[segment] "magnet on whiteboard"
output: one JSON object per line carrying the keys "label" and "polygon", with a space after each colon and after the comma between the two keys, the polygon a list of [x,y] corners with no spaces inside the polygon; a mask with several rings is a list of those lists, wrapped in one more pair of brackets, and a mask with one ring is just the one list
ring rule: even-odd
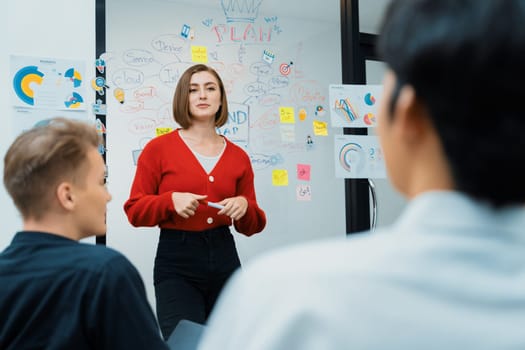
{"label": "magnet on whiteboard", "polygon": [[125,93],[123,89],[121,88],[115,88],[113,92],[113,94],[117,101],[121,104],[123,104],[125,99]]}
{"label": "magnet on whiteboard", "polygon": [[312,137],[309,135],[307,135],[306,142],[306,148],[307,150],[311,150],[313,148],[314,144]]}

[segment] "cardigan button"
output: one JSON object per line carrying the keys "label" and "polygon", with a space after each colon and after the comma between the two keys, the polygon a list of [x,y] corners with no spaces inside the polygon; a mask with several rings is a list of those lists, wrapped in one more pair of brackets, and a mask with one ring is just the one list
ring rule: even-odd
{"label": "cardigan button", "polygon": [[214,176],[209,175],[211,176],[209,176],[209,181],[212,182],[214,182]]}
{"label": "cardigan button", "polygon": [[214,223],[212,222],[214,221],[212,217],[208,217],[207,219],[207,223],[210,224]]}

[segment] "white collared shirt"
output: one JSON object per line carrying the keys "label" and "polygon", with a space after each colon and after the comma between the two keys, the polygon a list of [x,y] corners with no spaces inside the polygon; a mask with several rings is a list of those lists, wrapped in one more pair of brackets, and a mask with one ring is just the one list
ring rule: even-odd
{"label": "white collared shirt", "polygon": [[227,285],[210,319],[199,349],[250,350],[409,349],[525,349],[525,211],[523,207],[494,210],[457,192],[428,192],[412,200],[400,218],[392,227],[345,238],[311,242],[270,252],[244,266]]}

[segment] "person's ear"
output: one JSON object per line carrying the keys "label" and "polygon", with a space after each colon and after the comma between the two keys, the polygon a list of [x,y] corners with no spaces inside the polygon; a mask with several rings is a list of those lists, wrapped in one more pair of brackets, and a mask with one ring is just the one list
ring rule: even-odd
{"label": "person's ear", "polygon": [[417,143],[421,141],[421,138],[425,136],[431,126],[426,107],[418,97],[414,89],[411,85],[404,85],[401,89],[394,109],[393,126],[402,140],[411,144]]}
{"label": "person's ear", "polygon": [[75,205],[75,197],[73,191],[73,187],[71,183],[67,182],[63,182],[58,185],[56,190],[56,194],[58,201],[63,208],[67,210],[71,210],[74,209]]}

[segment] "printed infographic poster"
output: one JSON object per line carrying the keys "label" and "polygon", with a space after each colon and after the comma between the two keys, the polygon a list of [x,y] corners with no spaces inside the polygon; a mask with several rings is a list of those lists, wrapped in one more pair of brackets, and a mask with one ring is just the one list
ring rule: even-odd
{"label": "printed infographic poster", "polygon": [[17,56],[11,56],[12,103],[14,107],[55,110],[86,110],[85,95],[85,65],[83,61]]}
{"label": "printed infographic poster", "polygon": [[86,96],[85,62],[80,60],[19,56],[10,56],[11,102],[13,109],[12,115],[14,136],[23,131],[48,122],[51,118],[60,117],[90,121],[87,106],[92,99]]}
{"label": "printed infographic poster", "polygon": [[337,135],[334,139],[335,171],[336,177],[341,178],[386,178],[386,172],[383,155],[377,136],[363,135]]}
{"label": "printed infographic poster", "polygon": [[329,87],[329,99],[331,123],[332,127],[365,128],[375,127],[377,123],[377,114],[380,96],[382,91],[382,85],[362,85],[340,84],[331,84]]}

